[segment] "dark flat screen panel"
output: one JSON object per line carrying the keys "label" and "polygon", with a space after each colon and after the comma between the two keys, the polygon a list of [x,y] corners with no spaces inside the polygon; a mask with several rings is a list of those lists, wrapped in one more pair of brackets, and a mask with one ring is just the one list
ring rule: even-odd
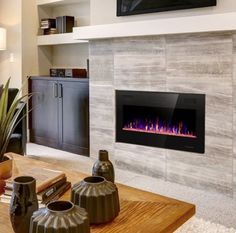
{"label": "dark flat screen panel", "polygon": [[175,93],[163,92],[151,92],[129,91],[124,91],[116,90],[116,142],[128,143],[140,145],[152,146],[156,147],[201,153],[205,153],[205,94],[199,94]]}
{"label": "dark flat screen panel", "polygon": [[197,8],[202,7],[215,6],[216,4],[216,0],[117,0],[117,16],[121,16],[139,14],[149,13],[156,12],[166,11],[182,9]]}

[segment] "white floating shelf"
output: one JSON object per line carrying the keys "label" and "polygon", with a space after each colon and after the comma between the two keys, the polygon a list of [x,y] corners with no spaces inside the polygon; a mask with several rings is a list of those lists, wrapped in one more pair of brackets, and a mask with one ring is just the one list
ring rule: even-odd
{"label": "white floating shelf", "polygon": [[36,4],[39,6],[54,6],[61,5],[70,4],[83,2],[90,1],[88,0],[36,0]]}
{"label": "white floating shelf", "polygon": [[73,39],[73,33],[63,33],[65,34],[60,34],[46,35],[42,35],[37,37],[37,42],[38,46],[51,45],[57,45],[70,44],[87,43],[89,42],[86,40],[77,40]]}
{"label": "white floating shelf", "polygon": [[236,30],[236,12],[231,13],[217,14],[195,16],[181,17],[175,18],[161,19],[141,21],[109,24],[79,27],[74,27],[73,33],[74,39],[82,40],[81,39],[91,40],[95,39],[116,38],[122,37],[141,36],[155,35],[174,34],[187,33],[208,32],[227,31]]}

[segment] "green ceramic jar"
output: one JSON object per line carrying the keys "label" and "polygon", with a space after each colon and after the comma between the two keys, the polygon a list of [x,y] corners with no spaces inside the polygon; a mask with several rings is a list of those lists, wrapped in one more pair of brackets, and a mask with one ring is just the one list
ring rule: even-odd
{"label": "green ceramic jar", "polygon": [[46,208],[42,208],[35,212],[31,218],[30,229],[29,233],[79,233],[90,233],[90,229],[88,217],[88,213],[83,209],[78,206],[76,206],[72,203],[67,201],[55,201],[48,204]]}
{"label": "green ceramic jar", "polygon": [[86,178],[82,181],[76,184],[72,187],[71,200],[74,204],[78,205],[81,207],[86,209],[89,215],[90,223],[93,224],[98,224],[105,223],[111,221],[118,216],[120,209],[118,190],[114,183],[107,181],[105,178],[97,176],[92,176]]}
{"label": "green ceramic jar", "polygon": [[99,153],[99,157],[98,161],[96,161],[93,167],[92,174],[94,176],[100,176],[104,177],[107,181],[110,181],[114,183],[115,178],[115,174],[113,165],[109,159],[108,152],[109,151],[104,150],[100,150]]}

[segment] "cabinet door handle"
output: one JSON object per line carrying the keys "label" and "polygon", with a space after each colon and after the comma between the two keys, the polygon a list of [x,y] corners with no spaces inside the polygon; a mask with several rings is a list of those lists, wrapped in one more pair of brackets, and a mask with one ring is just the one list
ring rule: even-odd
{"label": "cabinet door handle", "polygon": [[63,85],[61,84],[59,84],[59,95],[58,93],[60,99],[61,98],[63,97]]}
{"label": "cabinet door handle", "polygon": [[58,96],[58,85],[56,82],[53,86],[54,97],[57,98]]}

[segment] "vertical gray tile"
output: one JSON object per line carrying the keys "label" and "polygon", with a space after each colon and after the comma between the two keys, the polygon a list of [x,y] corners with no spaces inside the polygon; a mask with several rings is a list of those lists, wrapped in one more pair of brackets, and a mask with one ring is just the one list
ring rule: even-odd
{"label": "vertical gray tile", "polygon": [[[233,37],[233,129],[234,135],[233,133],[234,140],[233,147],[234,157],[236,160],[236,34],[234,34]],[[235,172],[236,174],[236,171]]]}
{"label": "vertical gray tile", "polygon": [[113,85],[114,75],[113,76],[114,70],[114,60],[113,51],[112,40],[100,40],[98,41],[91,41],[89,45],[89,54],[90,72],[89,70],[90,76],[90,81],[92,84],[103,85]]}
{"label": "vertical gray tile", "polygon": [[114,83],[116,89],[134,90],[159,91],[164,91],[166,84],[166,70],[165,47],[165,37],[141,37],[139,38],[133,38],[119,39],[115,40],[114,49]]}
{"label": "vertical gray tile", "polygon": [[97,158],[99,149],[100,150],[107,150],[109,153],[111,161],[112,159],[113,161],[114,153],[114,131],[112,130],[100,128],[90,127],[90,156],[94,158]]}
{"label": "vertical gray tile", "polygon": [[165,179],[166,175],[166,151],[165,149],[143,146],[130,144],[120,143],[115,143],[115,154],[114,158],[117,166],[120,168],[127,170],[136,172],[136,173],[148,175],[154,177]]}
{"label": "vertical gray tile", "polygon": [[234,157],[233,166],[233,187],[234,195],[234,199],[236,199],[236,160]]}
{"label": "vertical gray tile", "polygon": [[172,182],[176,182],[184,185],[196,188],[202,188],[202,189],[220,192],[226,195],[231,196],[233,195],[232,182],[232,177],[233,161],[232,157],[230,158],[224,158],[215,156],[207,157],[203,155],[199,155],[191,153],[178,151],[168,150],[167,153],[167,180]]}
{"label": "vertical gray tile", "polygon": [[109,85],[102,85],[104,86],[90,84],[90,126],[93,127],[97,127],[106,129],[110,129],[114,130],[115,118],[115,94],[113,86]]}

